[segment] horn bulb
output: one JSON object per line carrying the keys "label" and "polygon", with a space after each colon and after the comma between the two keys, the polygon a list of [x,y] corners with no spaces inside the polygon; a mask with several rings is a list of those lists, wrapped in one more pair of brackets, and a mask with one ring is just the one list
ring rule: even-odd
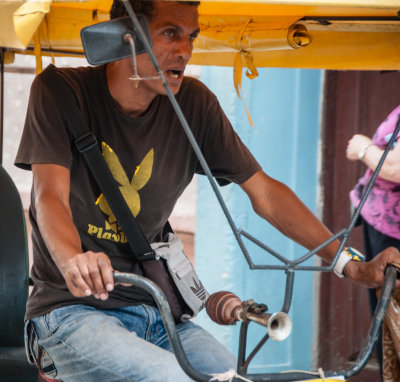
{"label": "horn bulb", "polygon": [[245,321],[250,320],[268,328],[268,333],[270,338],[277,341],[281,341],[288,337],[292,328],[292,323],[290,318],[285,312],[280,312],[272,314],[264,313],[254,313],[244,308],[244,303],[233,293],[225,291],[221,291],[213,294],[209,297],[206,303],[206,310],[210,318],[215,322],[221,325],[232,325],[238,321]]}
{"label": "horn bulb", "polygon": [[206,306],[206,310],[210,318],[215,322],[221,325],[231,325],[240,319],[239,318],[236,313],[240,309],[242,305],[242,301],[234,294],[230,292],[225,291],[221,291],[213,294],[207,299]]}

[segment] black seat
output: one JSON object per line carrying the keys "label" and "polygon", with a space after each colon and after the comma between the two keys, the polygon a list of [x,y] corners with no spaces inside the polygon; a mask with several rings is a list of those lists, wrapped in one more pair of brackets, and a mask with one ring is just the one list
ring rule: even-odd
{"label": "black seat", "polygon": [[25,307],[28,294],[29,270],[29,264],[26,225],[22,203],[16,187],[11,178],[0,164],[0,286],[0,381],[5,382],[17,381],[22,382],[38,381],[38,374],[37,369],[29,365],[26,359],[24,348],[24,337],[23,332]]}

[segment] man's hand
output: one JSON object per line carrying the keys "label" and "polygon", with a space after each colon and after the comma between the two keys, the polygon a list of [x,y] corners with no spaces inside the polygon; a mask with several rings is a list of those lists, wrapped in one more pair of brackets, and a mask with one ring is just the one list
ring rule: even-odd
{"label": "man's hand", "polygon": [[84,297],[92,295],[97,299],[106,300],[108,297],[108,292],[113,290],[114,284],[111,263],[107,255],[101,252],[99,253],[90,251],[83,253],[79,253],[67,260],[60,268],[69,290],[76,297]]}
{"label": "man's hand", "polygon": [[[385,269],[390,264],[396,263],[400,264],[400,251],[393,247],[389,247],[376,256],[375,258],[368,262],[349,261],[344,270],[344,274],[353,281],[369,288],[376,288],[383,285],[385,280]],[[396,280],[395,288],[400,288],[400,279]]]}
{"label": "man's hand", "polygon": [[111,262],[106,254],[102,252],[82,252],[81,240],[77,229],[74,223],[69,202],[70,194],[70,173],[68,169],[60,165],[46,164],[36,164],[32,165],[35,195],[35,205],[37,212],[37,219],[40,231],[53,260],[65,279],[68,288],[75,297],[83,297],[92,295],[96,298],[104,300],[108,299],[108,294],[114,287]]}

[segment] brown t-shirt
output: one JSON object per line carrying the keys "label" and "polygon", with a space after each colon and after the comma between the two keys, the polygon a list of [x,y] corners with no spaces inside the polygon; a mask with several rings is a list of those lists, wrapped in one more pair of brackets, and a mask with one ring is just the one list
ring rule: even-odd
{"label": "brown t-shirt", "polygon": [[[186,135],[167,97],[158,95],[143,116],[136,118],[130,117],[119,109],[108,90],[105,73],[105,66],[68,69],[59,69],[51,65],[33,81],[23,136],[15,162],[18,167],[29,169],[33,163],[49,163],[64,166],[70,170],[71,178],[70,203],[74,222],[80,234],[83,250],[102,251],[108,254],[114,268],[119,271],[140,273],[140,269],[134,260],[125,237],[88,169],[84,160],[75,147],[69,127],[70,117],[52,95],[56,92],[65,92],[60,86],[55,87],[48,78],[50,71],[57,71],[74,91],[77,105],[87,126],[96,137],[111,171],[142,230],[150,242],[160,240],[160,234],[178,198],[190,182],[195,173],[201,173],[202,169]],[[261,168],[231,127],[216,98],[200,81],[185,77],[176,98],[214,176],[224,182],[242,183]],[[100,308],[112,308],[141,303],[153,303],[152,298],[140,288],[117,286],[106,301],[98,300],[93,297],[76,298],[68,290],[61,274],[50,256],[37,225],[35,207],[33,202],[30,208],[34,258],[31,276],[34,282],[33,290],[28,300],[26,319],[47,313],[57,307],[72,304],[87,304]]]}

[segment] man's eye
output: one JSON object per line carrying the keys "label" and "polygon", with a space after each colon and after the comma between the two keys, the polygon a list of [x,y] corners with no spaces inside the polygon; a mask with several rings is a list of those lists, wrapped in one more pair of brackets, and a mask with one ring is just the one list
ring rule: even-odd
{"label": "man's eye", "polygon": [[175,37],[176,35],[175,31],[173,30],[167,30],[163,33],[168,37]]}

